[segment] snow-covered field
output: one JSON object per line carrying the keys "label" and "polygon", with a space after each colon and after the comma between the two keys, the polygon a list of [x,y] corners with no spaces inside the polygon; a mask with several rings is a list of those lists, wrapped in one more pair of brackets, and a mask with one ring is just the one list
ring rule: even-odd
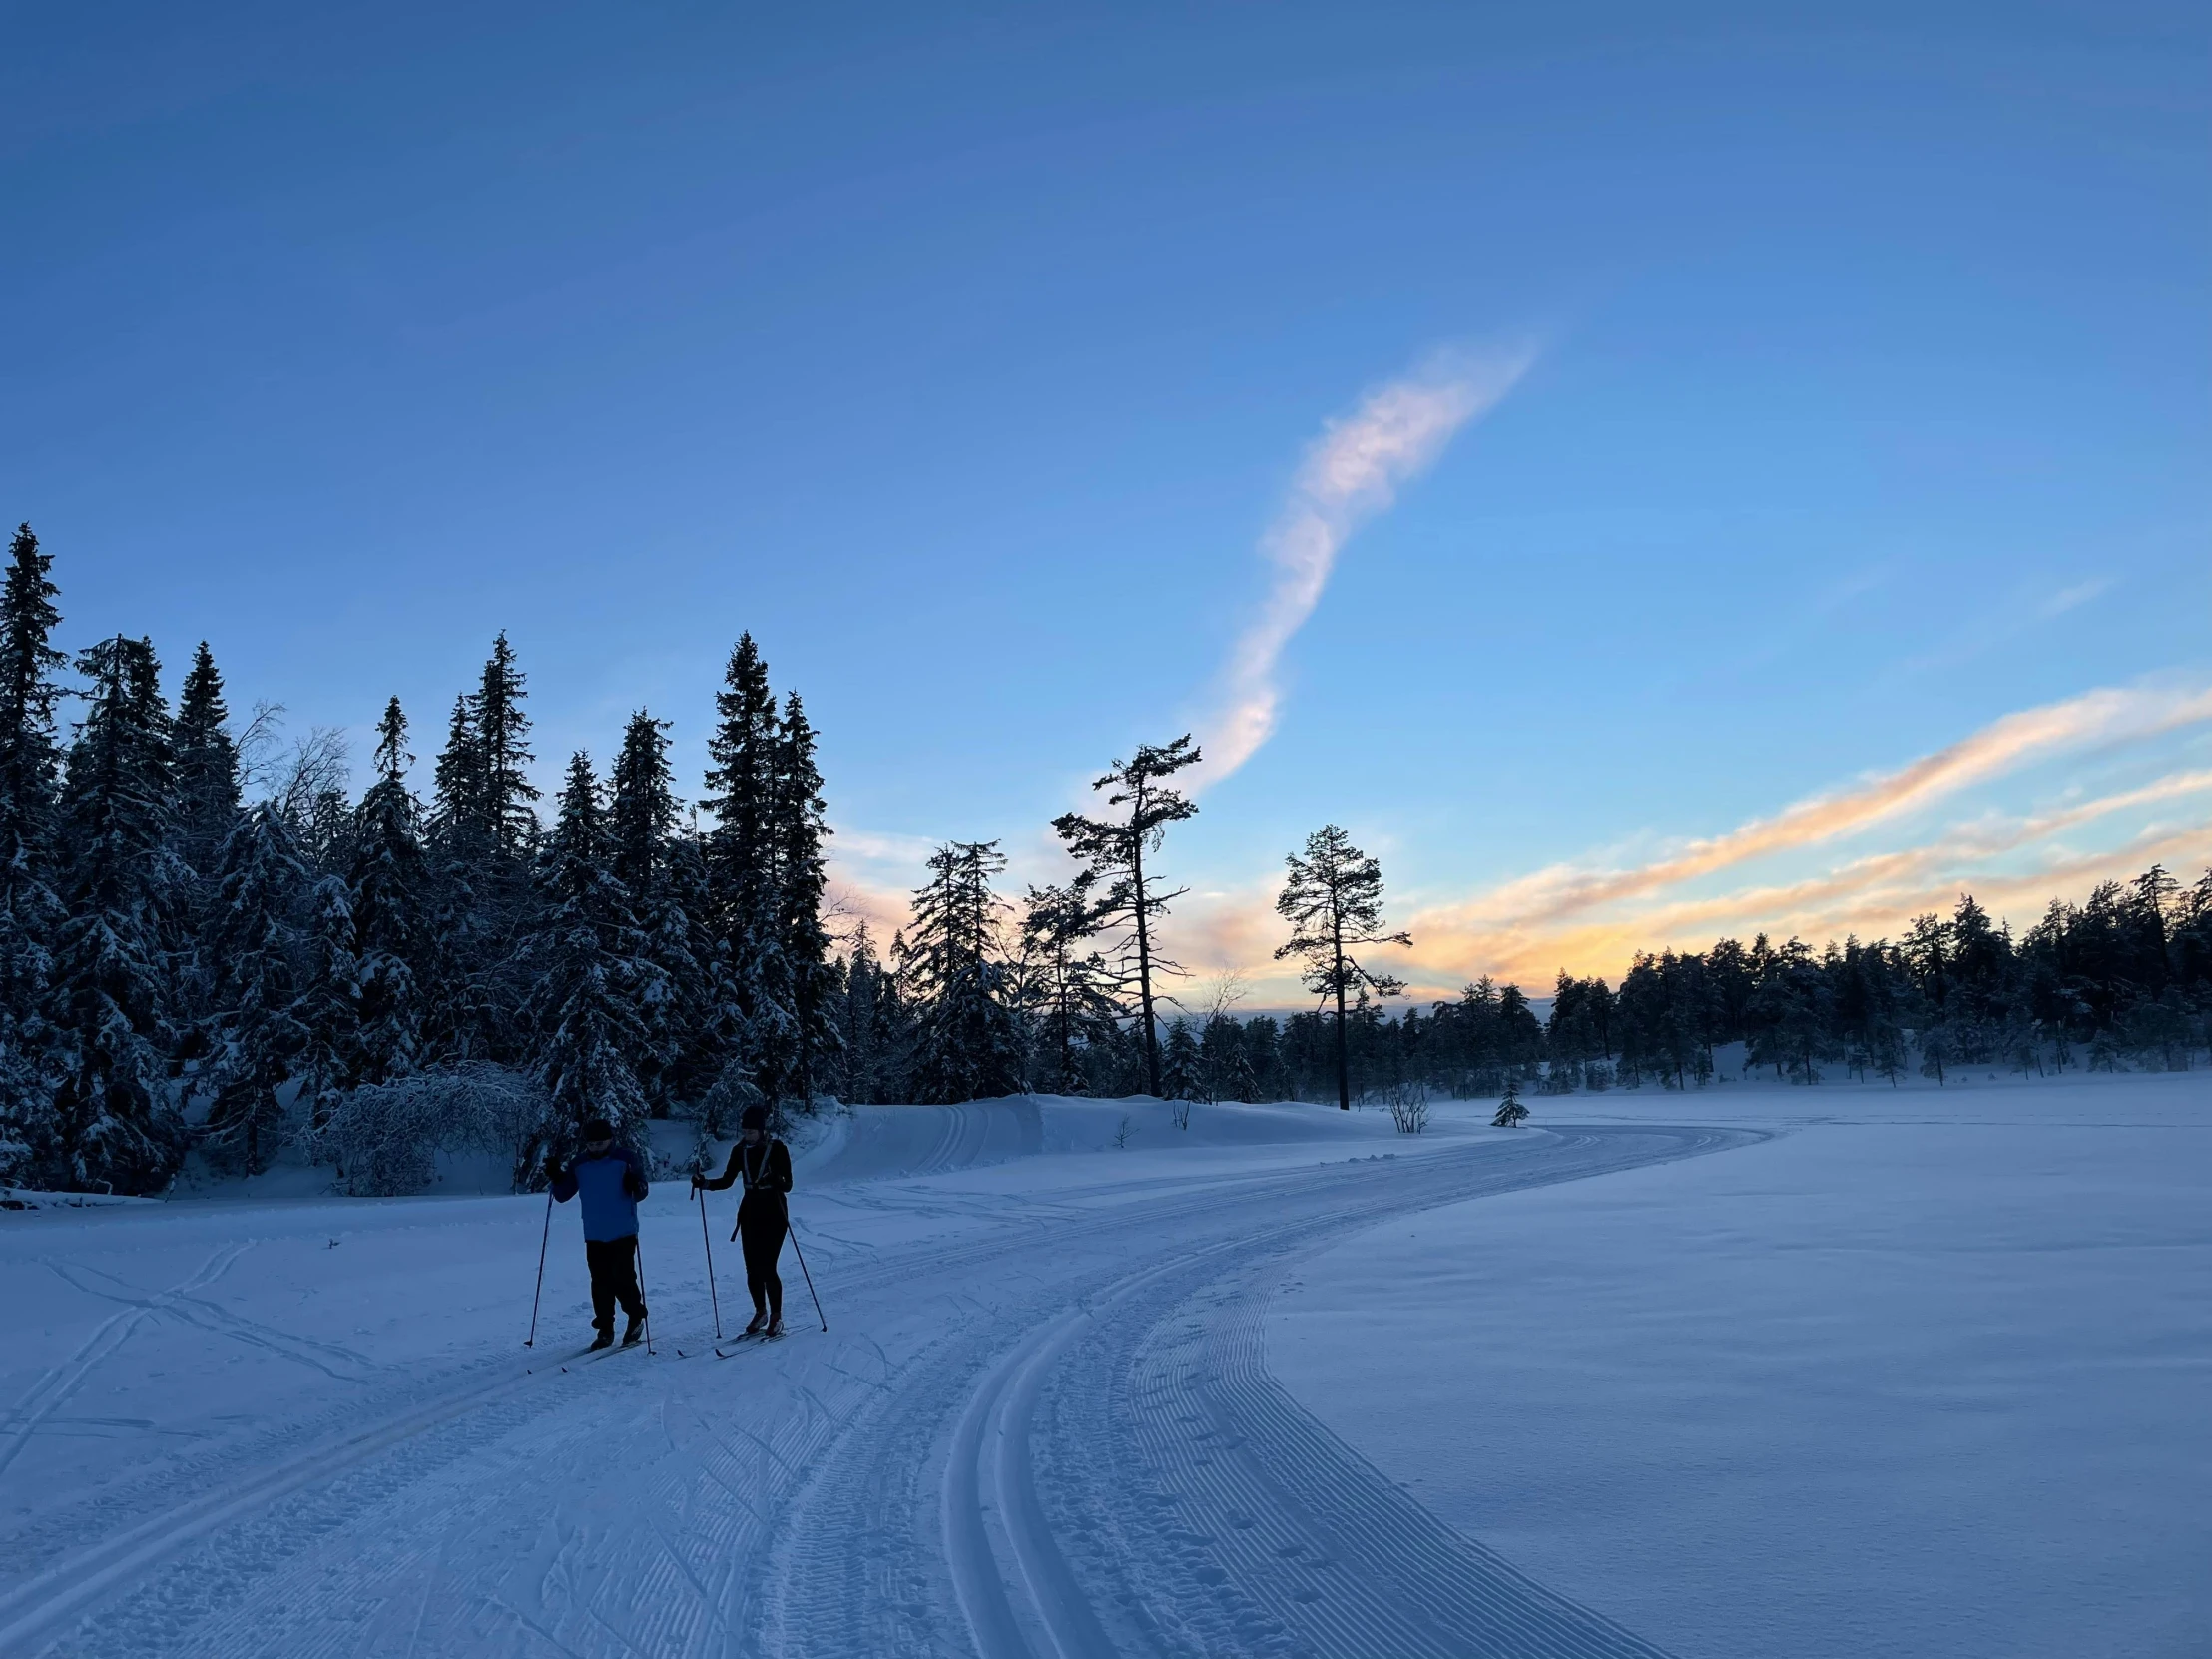
{"label": "snow-covered field", "polygon": [[1982,1080],[1946,1089],[1725,1087],[1688,1098],[1646,1092],[1573,1101],[1577,1118],[1689,1117],[1777,1129],[1778,1138],[1730,1154],[1410,1215],[1344,1241],[1300,1265],[1275,1303],[1268,1329],[1269,1364],[1301,1403],[1438,1516],[1542,1580],[1677,1653],[1719,1659],[2009,1659],[2212,1655],[2212,1073],[2068,1080]]}
{"label": "snow-covered field", "polygon": [[[575,1215],[555,1212],[539,1347],[522,1349],[545,1203],[525,1198],[211,1200],[0,1216],[0,1288],[15,1319],[0,1375],[0,1652],[94,1654],[1309,1654],[1317,1656],[2204,1652],[2212,1281],[2204,1203],[2212,1104],[2201,1075],[1903,1092],[1749,1087],[1539,1101],[1531,1130],[1492,1132],[1466,1107],[1409,1140],[1379,1113],[1201,1106],[1185,1133],[1155,1104],[1048,1101],[859,1111],[801,1156],[794,1214],[831,1327],[822,1332],[787,1251],[788,1340],[716,1360],[698,1211],[673,1184],[647,1201],[643,1253],[657,1351],[575,1359],[588,1331]],[[727,1194],[712,1211],[725,1326],[744,1319]]]}

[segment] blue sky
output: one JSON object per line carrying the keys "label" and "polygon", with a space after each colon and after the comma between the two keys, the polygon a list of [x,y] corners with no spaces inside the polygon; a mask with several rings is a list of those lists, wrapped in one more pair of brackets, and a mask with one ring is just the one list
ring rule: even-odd
{"label": "blue sky", "polygon": [[[2156,853],[2195,872],[2212,854],[2212,564],[2207,564],[2212,17],[2193,7],[1472,7],[754,8],[85,7],[15,18],[0,75],[8,388],[0,403],[0,514],[31,521],[56,556],[69,640],[151,631],[173,668],[207,636],[240,704],[281,700],[291,726],[364,726],[393,692],[415,716],[424,787],[445,711],[503,627],[522,653],[546,778],[579,746],[604,760],[633,707],[667,716],[695,773],[715,678],[742,628],[818,720],[850,902],[886,915],[930,839],[1002,837],[1024,877],[1054,873],[1042,827],[1113,754],[1222,720],[1318,464],[1407,394],[1449,406],[1333,524],[1319,598],[1265,666],[1273,727],[1174,841],[1187,961],[1262,969],[1281,855],[1332,818],[1383,856],[1423,987],[1493,968],[1532,978],[1756,924],[1866,933],[1967,881],[2015,918]],[[1929,787],[1878,783],[1947,751]]]}

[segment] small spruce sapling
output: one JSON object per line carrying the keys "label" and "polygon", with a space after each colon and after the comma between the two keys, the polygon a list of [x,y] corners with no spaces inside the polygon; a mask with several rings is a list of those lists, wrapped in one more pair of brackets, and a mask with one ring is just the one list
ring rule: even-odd
{"label": "small spruce sapling", "polygon": [[1504,1095],[1492,1121],[1492,1127],[1515,1127],[1524,1122],[1529,1115],[1528,1109],[1518,1100],[1517,1080],[1509,1075],[1506,1080]]}

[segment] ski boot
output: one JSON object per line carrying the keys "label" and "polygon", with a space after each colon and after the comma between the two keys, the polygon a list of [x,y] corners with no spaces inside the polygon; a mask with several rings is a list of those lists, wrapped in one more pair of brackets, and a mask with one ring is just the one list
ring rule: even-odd
{"label": "ski boot", "polygon": [[613,1330],[611,1320],[608,1325],[596,1327],[595,1339],[588,1345],[586,1352],[598,1351],[611,1347],[613,1343]]}
{"label": "ski boot", "polygon": [[645,1329],[645,1313],[641,1312],[629,1318],[622,1340],[623,1346],[631,1346],[640,1341]]}
{"label": "ski boot", "polygon": [[744,1335],[755,1336],[762,1334],[769,1326],[769,1318],[765,1312],[757,1311],[752,1320],[745,1329]]}

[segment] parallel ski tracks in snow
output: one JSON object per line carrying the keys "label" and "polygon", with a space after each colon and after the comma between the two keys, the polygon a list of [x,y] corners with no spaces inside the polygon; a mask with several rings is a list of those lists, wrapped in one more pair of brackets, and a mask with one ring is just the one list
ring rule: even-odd
{"label": "parallel ski tracks in snow", "polygon": [[1062,1278],[1038,1261],[1029,1294],[974,1313],[964,1330],[899,1376],[895,1391],[861,1409],[777,1520],[779,1543],[758,1584],[764,1653],[974,1653],[982,1659],[1087,1659],[1108,1654],[1375,1656],[1380,1659],[1496,1653],[1574,1659],[1656,1659],[1659,1650],[1539,1586],[1434,1520],[1294,1404],[1266,1375],[1258,1347],[1264,1295],[1294,1255],[1396,1212],[1693,1155],[1757,1137],[1695,1130],[1592,1130],[1513,1150],[1493,1146],[1385,1167],[1344,1164],[1146,1207],[1118,1223],[1141,1266]]}
{"label": "parallel ski tracks in snow", "polygon": [[[762,1356],[765,1372],[670,1360],[525,1377],[504,1364],[481,1366],[444,1392],[248,1470],[49,1566],[0,1597],[0,1651],[73,1654],[405,1655],[457,1652],[692,1655],[975,1654],[980,1659],[1090,1659],[1104,1654],[1327,1656],[1357,1659],[1498,1652],[1564,1659],[1651,1659],[1657,1650],[1539,1586],[1437,1522],[1296,1406],[1266,1375],[1259,1340],[1266,1294],[1297,1255],[1388,1216],[1487,1192],[1558,1182],[1741,1144],[1755,1134],[1641,1127],[1573,1130],[1413,1156],[1156,1185],[1149,1195],[1096,1206],[1005,1197],[987,1234],[835,1265],[838,1329]],[[984,1132],[950,1112],[929,1161],[957,1161]]]}

